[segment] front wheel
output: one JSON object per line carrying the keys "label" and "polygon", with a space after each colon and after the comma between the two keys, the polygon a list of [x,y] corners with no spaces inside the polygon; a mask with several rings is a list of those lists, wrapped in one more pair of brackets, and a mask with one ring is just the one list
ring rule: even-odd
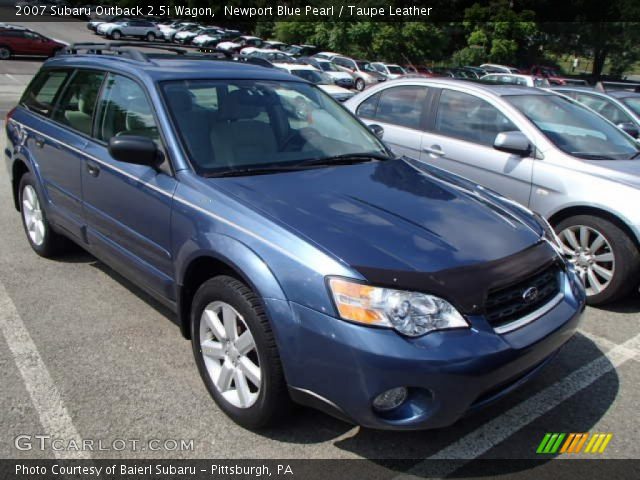
{"label": "front wheel", "polygon": [[121,32],[117,30],[110,34],[111,39],[115,40],[119,40],[122,36]]}
{"label": "front wheel", "polygon": [[218,405],[233,421],[246,428],[261,428],[273,423],[284,415],[290,402],[282,367],[273,333],[260,300],[245,284],[232,277],[219,276],[205,282],[196,293],[192,304],[191,329],[193,351],[200,374],[210,394]]}
{"label": "front wheel", "polygon": [[146,40],[149,42],[154,42],[156,38],[156,35],[154,33],[150,32],[146,34]]}
{"label": "front wheel", "polygon": [[365,87],[365,83],[363,79],[359,78],[358,78],[355,83],[355,87],[357,91],[363,91]]}
{"label": "front wheel", "polygon": [[627,233],[610,221],[601,217],[585,215],[578,215],[561,221],[555,227],[564,250],[569,260],[576,268],[585,286],[587,297],[587,303],[591,305],[600,305],[614,301],[624,296],[638,285],[638,276],[640,272],[640,254],[637,247]]}
{"label": "front wheel", "polygon": [[6,60],[10,59],[11,55],[11,51],[8,47],[0,46],[0,60]]}

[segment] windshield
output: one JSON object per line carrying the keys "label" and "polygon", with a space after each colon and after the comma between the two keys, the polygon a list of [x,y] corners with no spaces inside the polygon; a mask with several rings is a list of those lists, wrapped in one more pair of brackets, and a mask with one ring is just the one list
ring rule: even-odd
{"label": "windshield", "polygon": [[588,159],[633,159],[640,150],[633,140],[600,116],[588,109],[577,104],[571,100],[557,95],[519,95],[504,97],[530,120],[561,150],[576,157]]}
{"label": "windshield", "polygon": [[640,116],[640,96],[634,97],[636,96],[632,97],[628,97],[624,98],[621,99],[623,103],[637,115]]}
{"label": "windshield", "polygon": [[333,82],[327,78],[326,74],[322,74],[321,72],[314,70],[292,70],[291,73],[299,77],[311,82],[315,84],[330,84]]}
{"label": "windshield", "polygon": [[356,62],[357,65],[359,70],[364,71],[376,72],[375,68],[368,62],[365,62],[360,61]]}
{"label": "windshield", "polygon": [[387,65],[387,70],[388,68],[389,73],[394,74],[403,74],[405,73],[403,69],[400,67],[396,65]]}
{"label": "windshield", "polygon": [[239,170],[251,175],[251,170],[280,167],[295,168],[303,162],[329,161],[332,157],[353,155],[389,158],[389,153],[381,142],[363,125],[335,101],[316,87],[308,83],[246,80],[181,80],[161,83],[161,87],[175,125],[196,171],[203,176],[213,176]]}
{"label": "windshield", "polygon": [[340,71],[336,66],[329,62],[318,62],[318,64],[323,71],[338,72]]}

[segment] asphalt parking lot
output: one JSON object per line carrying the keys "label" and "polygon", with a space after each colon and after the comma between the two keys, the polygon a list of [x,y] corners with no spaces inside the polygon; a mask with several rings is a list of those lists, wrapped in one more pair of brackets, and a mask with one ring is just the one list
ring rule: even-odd
{"label": "asphalt parking lot", "polygon": [[[76,457],[77,453],[17,449],[14,440],[18,435],[48,434],[54,437],[99,440],[109,444],[115,439],[137,439],[143,443],[151,439],[193,440],[193,448],[185,451],[115,450],[87,452],[83,455],[98,458],[311,458],[416,459],[410,472],[420,474],[421,460],[433,458],[457,459],[492,458],[532,459],[541,457],[534,452],[546,432],[608,432],[614,435],[602,458],[640,459],[640,446],[637,441],[637,413],[640,406],[640,294],[603,309],[588,308],[578,335],[566,346],[543,374],[505,399],[445,430],[410,433],[381,432],[357,428],[312,410],[298,408],[283,427],[256,433],[238,427],[219,411],[207,393],[197,373],[189,343],[181,337],[168,312],[126,280],[95,259],[79,250],[53,261],[37,257],[29,247],[11,198],[9,178],[3,166],[0,170],[0,290],[0,432],[0,458],[27,458]],[[10,109],[41,62],[29,59],[0,62],[0,115]],[[97,39],[81,24],[29,24],[42,33],[69,42]],[[1,134],[0,151],[4,150],[5,133]]]}

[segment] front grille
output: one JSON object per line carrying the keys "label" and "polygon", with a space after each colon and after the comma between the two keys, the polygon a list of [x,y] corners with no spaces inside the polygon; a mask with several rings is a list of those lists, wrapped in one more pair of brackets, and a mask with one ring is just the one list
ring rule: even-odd
{"label": "front grille", "polygon": [[[490,291],[485,304],[485,317],[492,327],[499,327],[518,319],[538,309],[555,297],[560,290],[559,277],[560,268],[555,263],[544,269],[510,286]],[[525,301],[525,292],[534,287],[538,291],[535,299]]]}

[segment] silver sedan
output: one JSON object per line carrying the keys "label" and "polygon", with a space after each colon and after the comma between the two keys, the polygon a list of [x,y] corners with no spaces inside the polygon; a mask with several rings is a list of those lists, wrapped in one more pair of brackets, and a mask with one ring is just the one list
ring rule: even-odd
{"label": "silver sedan", "polygon": [[640,147],[633,139],[599,115],[569,99],[537,88],[486,85],[447,79],[421,79],[411,78],[373,86],[344,104],[375,130],[395,153],[409,156],[458,174],[514,200],[546,217],[557,232],[566,254],[578,270],[586,286],[589,303],[593,305],[610,302],[637,288],[640,280]]}

